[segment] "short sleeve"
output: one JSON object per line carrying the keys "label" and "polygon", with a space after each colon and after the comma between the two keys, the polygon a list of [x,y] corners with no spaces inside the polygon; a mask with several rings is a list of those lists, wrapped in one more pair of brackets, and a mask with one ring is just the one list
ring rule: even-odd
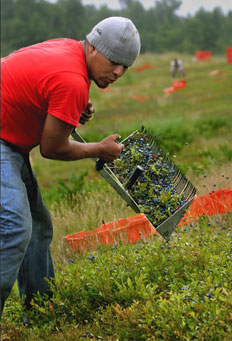
{"label": "short sleeve", "polygon": [[45,98],[47,99],[48,107],[47,113],[70,124],[77,127],[79,124],[79,119],[81,114],[86,107],[88,103],[89,93],[89,86],[85,78],[81,75],[77,73],[69,72],[62,72],[51,75],[47,81],[43,90]]}

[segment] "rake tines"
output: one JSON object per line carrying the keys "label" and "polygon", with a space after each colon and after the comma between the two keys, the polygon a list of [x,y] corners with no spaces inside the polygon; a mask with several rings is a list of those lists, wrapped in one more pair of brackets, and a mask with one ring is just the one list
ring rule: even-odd
{"label": "rake tines", "polygon": [[162,149],[157,140],[157,137],[152,136],[146,129],[143,125],[141,131],[141,132],[146,135],[147,139],[147,141],[152,149],[154,153],[161,156],[163,160],[173,171],[173,173],[171,177],[173,185],[178,194],[184,193],[186,200],[196,194],[196,190],[192,184],[190,182],[184,175],[176,165],[165,153]]}

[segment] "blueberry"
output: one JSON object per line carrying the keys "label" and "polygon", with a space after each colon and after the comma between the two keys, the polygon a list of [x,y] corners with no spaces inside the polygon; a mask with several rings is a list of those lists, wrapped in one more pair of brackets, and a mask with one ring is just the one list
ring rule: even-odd
{"label": "blueberry", "polygon": [[76,263],[75,260],[71,259],[67,259],[66,261],[67,265],[69,263]]}
{"label": "blueberry", "polygon": [[212,298],[212,294],[213,293],[209,292],[205,295],[209,298]]}
{"label": "blueberry", "polygon": [[95,258],[92,254],[87,258],[92,262],[93,262]]}

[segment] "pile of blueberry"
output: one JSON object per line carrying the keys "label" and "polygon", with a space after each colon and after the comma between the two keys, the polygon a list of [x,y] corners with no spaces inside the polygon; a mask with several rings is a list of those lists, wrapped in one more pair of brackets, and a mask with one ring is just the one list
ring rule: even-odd
{"label": "pile of blueberry", "polygon": [[168,161],[164,154],[160,152],[154,154],[154,148],[152,148],[150,141],[150,136],[143,131],[137,131],[126,139],[124,142],[124,148],[121,153],[119,158],[109,165],[111,169],[125,188],[131,176],[138,165],[142,167],[143,171],[132,186],[128,191],[131,196],[137,204],[141,212],[145,214],[155,228],[157,227],[169,217],[174,214],[176,210],[183,206],[185,202],[185,198],[183,194],[178,194],[173,183],[173,179],[176,172],[172,163]]}

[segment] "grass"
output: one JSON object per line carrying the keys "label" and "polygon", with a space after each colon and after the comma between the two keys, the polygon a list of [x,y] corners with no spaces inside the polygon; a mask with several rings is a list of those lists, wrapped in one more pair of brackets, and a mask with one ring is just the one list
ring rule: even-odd
{"label": "grass", "polygon": [[[56,270],[56,281],[53,288],[54,296],[51,301],[39,297],[29,318],[33,327],[25,328],[22,323],[23,310],[15,287],[7,302],[2,321],[2,340],[181,340],[231,340],[232,330],[231,304],[232,300],[231,255],[232,213],[202,218],[193,224],[178,229],[167,244],[159,235],[134,245],[117,245],[108,248],[100,246],[94,251],[83,253],[73,253],[62,239],[65,235],[83,230],[91,230],[99,227],[102,223],[128,217],[135,214],[118,195],[96,172],[92,159],[66,163],[41,159],[37,148],[32,152],[31,159],[46,202],[52,214],[54,226],[54,237],[52,245],[52,252]],[[226,63],[225,57],[214,57],[208,62],[193,62],[192,56],[182,55],[186,72],[187,87],[169,95],[163,94],[163,88],[171,86],[172,82],[169,72],[169,60],[175,56],[170,54],[160,55],[147,54],[140,57],[135,66],[151,63],[153,68],[138,72],[132,69],[108,91],[102,92],[93,85],[91,95],[96,111],[95,118],[83,127],[78,128],[79,133],[88,141],[97,141],[109,134],[117,132],[124,138],[143,125],[159,138],[161,144],[196,187],[198,195],[204,194],[216,188],[232,188],[231,98],[232,72],[231,65]],[[147,97],[146,101],[132,100],[133,96]],[[213,69],[224,72],[218,76],[211,76]]]}

